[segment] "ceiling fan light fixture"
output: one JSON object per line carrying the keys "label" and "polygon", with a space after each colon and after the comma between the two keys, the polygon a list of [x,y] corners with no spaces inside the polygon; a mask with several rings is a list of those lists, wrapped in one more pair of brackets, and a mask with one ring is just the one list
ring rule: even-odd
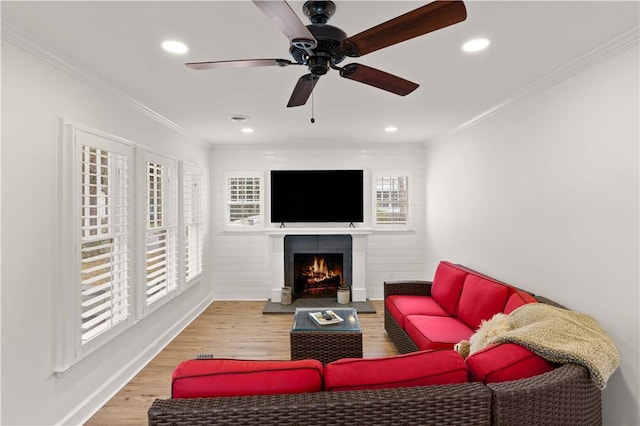
{"label": "ceiling fan light fixture", "polygon": [[245,127],[241,129],[241,133],[242,132],[246,134],[250,134],[254,132],[254,130],[253,128]]}
{"label": "ceiling fan light fixture", "polygon": [[388,126],[384,128],[385,132],[390,133],[396,132],[399,129],[395,126]]}
{"label": "ceiling fan light fixture", "polygon": [[173,40],[167,40],[162,43],[163,49],[169,53],[178,54],[182,54],[187,53],[189,49],[187,45],[179,41]]}
{"label": "ceiling fan light fixture", "polygon": [[316,55],[318,56],[313,56],[308,59],[308,68],[310,73],[316,76],[325,75],[328,71],[330,67],[329,64],[330,61],[328,57],[320,55]]}
{"label": "ceiling fan light fixture", "polygon": [[485,38],[477,38],[467,41],[462,47],[463,51],[470,53],[481,51],[485,49],[490,45],[490,41]]}

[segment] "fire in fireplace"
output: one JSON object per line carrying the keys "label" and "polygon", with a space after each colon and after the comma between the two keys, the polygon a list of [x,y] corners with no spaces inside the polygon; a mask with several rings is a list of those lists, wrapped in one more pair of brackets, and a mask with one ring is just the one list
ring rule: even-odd
{"label": "fire in fireplace", "polygon": [[294,258],[294,294],[296,298],[303,297],[335,297],[339,286],[343,284],[343,257],[342,253],[308,254],[295,253]]}

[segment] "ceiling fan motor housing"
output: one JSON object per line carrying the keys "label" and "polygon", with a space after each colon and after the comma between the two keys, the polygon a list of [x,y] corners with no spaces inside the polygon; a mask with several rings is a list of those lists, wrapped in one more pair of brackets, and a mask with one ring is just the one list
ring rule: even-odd
{"label": "ceiling fan motor housing", "polygon": [[306,50],[292,44],[290,51],[291,55],[297,63],[308,66],[310,72],[314,75],[322,75],[326,74],[332,65],[336,65],[344,60],[346,56],[340,49],[341,42],[347,38],[346,33],[339,28],[327,24],[328,19],[335,13],[335,4],[330,1],[307,1],[303,7],[303,11],[310,19],[312,24],[306,26],[317,41],[317,46],[311,51],[312,55]]}

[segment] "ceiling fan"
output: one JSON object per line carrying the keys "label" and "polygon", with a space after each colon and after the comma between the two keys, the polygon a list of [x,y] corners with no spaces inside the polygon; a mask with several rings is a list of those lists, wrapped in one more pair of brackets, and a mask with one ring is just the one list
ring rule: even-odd
{"label": "ceiling fan", "polygon": [[293,61],[286,59],[253,59],[187,63],[187,67],[198,70],[268,66],[306,65],[309,73],[300,77],[286,107],[302,106],[306,103],[320,77],[332,69],[339,71],[341,77],[363,83],[402,96],[412,93],[419,85],[399,77],[371,67],[356,63],[350,63],[341,67],[337,66],[347,57],[360,57],[372,52],[466,20],[466,9],[462,1],[435,1],[350,37],[342,30],[326,23],[337,10],[333,1],[306,1],[303,6],[303,11],[312,24],[305,26],[287,2],[283,0],[270,1],[253,1],[254,4],[273,20],[290,41],[290,51]]}

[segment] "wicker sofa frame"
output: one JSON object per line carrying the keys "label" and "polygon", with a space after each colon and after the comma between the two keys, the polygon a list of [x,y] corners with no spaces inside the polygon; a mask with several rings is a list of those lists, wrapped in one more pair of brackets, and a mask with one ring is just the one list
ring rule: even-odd
{"label": "wicker sofa frame", "polygon": [[[587,368],[574,364],[566,364],[550,372],[525,379],[486,385],[492,391],[492,425],[602,425],[601,392],[592,381]],[[391,295],[430,295],[432,282],[420,280],[399,280],[384,282],[384,299]],[[410,337],[398,324],[385,306],[384,317],[384,326],[387,333],[400,352],[405,353],[413,352],[419,349]],[[540,302],[563,308],[565,307],[545,297],[533,295]]]}
{"label": "wicker sofa frame", "polygon": [[[587,368],[574,364],[566,364],[549,372],[529,378],[506,382],[486,384],[474,382],[460,384],[371,390],[358,390],[334,392],[324,391],[312,393],[185,399],[156,399],[148,410],[148,424],[152,426],[185,425],[296,425],[323,424],[343,425],[362,424],[389,425],[536,425],[581,426],[602,424],[601,392],[591,380]],[[385,297],[391,294],[430,295],[431,281],[395,281],[385,283]],[[385,310],[385,329],[400,351],[406,353],[419,349]],[[545,298],[538,297],[540,302],[561,306]]]}
{"label": "wicker sofa frame", "polygon": [[550,372],[527,379],[486,385],[479,383],[402,388],[295,394],[211,398],[155,400],[148,411],[148,424],[153,426],[186,425],[297,425],[322,424],[344,425],[363,424],[388,425],[538,425],[602,425],[601,414],[600,391],[593,385],[586,368],[573,364],[567,364]]}
{"label": "wicker sofa frame", "polygon": [[148,411],[149,425],[157,426],[178,425],[298,425],[324,424],[331,425],[466,425],[481,425],[490,423],[491,392],[483,385],[476,383],[454,385],[331,392],[325,391],[312,393],[192,399],[156,400]]}

